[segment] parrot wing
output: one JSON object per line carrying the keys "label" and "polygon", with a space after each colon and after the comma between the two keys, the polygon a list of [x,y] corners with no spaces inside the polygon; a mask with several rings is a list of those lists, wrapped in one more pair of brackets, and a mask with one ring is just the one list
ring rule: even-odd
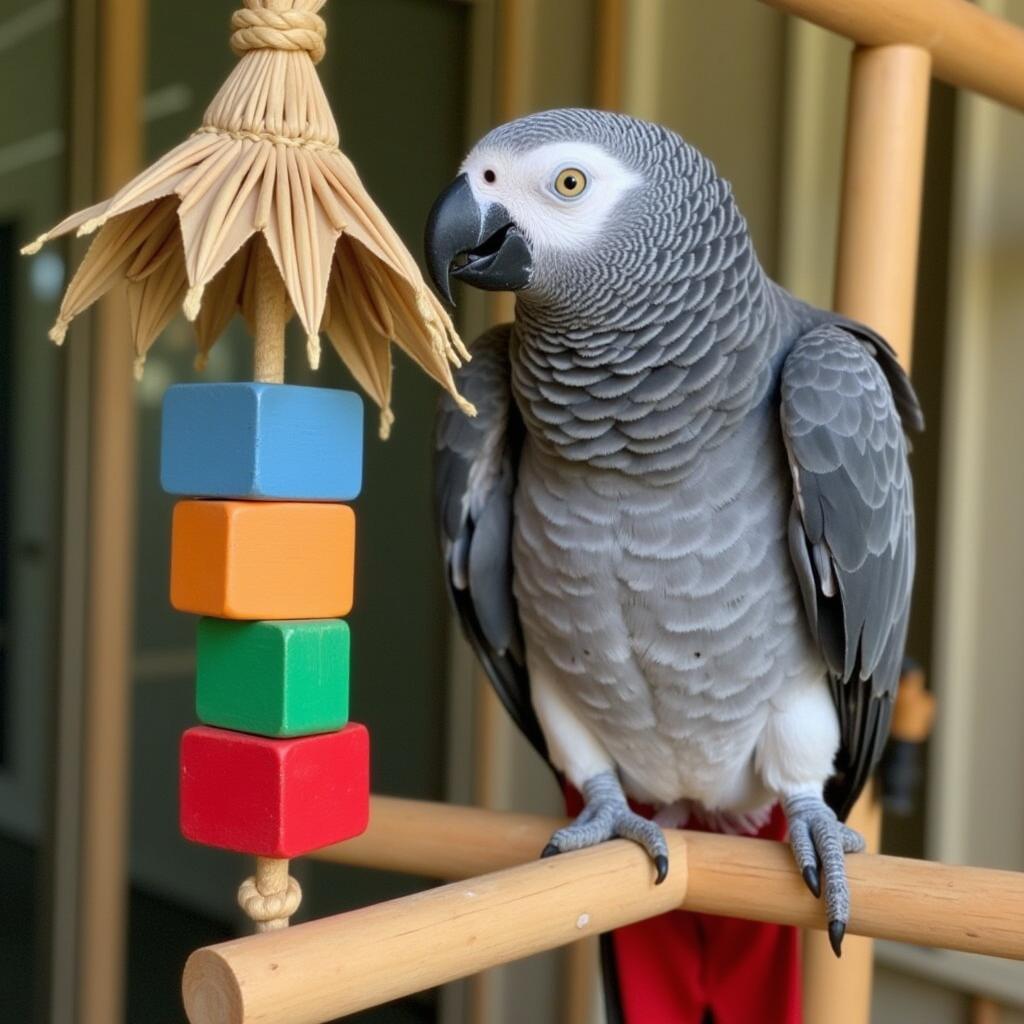
{"label": "parrot wing", "polygon": [[890,346],[863,325],[837,319],[803,334],[786,358],[781,379],[781,424],[795,491],[789,526],[789,545],[810,626],[826,663],[840,724],[841,746],[825,796],[841,818],[845,818],[882,753],[889,726],[906,637],[915,555],[913,497],[904,429],[923,429],[923,418],[915,395]]}
{"label": "parrot wing", "polygon": [[504,324],[488,331],[472,345],[472,360],[456,372],[457,388],[478,409],[473,419],[458,409],[448,395],[442,398],[436,434],[435,500],[449,591],[464,633],[512,720],[542,756],[547,757],[546,743],[531,702],[520,626],[512,586],[512,505],[524,429],[510,392],[508,348],[512,325]]}

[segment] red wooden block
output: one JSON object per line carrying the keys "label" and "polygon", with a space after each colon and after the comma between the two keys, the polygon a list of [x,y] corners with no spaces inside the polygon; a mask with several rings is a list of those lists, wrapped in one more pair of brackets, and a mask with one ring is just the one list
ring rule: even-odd
{"label": "red wooden block", "polygon": [[194,727],[183,734],[180,752],[180,825],[184,837],[202,844],[266,857],[290,858],[361,834],[367,828],[369,808],[369,736],[364,726],[352,722],[339,732],[289,739],[274,739],[208,727]]}

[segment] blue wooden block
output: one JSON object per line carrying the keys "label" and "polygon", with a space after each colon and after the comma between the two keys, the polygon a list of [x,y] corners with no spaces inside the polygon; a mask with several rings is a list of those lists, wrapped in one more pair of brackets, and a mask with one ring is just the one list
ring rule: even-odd
{"label": "blue wooden block", "polygon": [[168,389],[163,402],[161,480],[164,490],[172,494],[198,497],[326,502],[352,500],[361,490],[363,438],[362,398],[352,392],[292,385],[245,382],[177,385]]}

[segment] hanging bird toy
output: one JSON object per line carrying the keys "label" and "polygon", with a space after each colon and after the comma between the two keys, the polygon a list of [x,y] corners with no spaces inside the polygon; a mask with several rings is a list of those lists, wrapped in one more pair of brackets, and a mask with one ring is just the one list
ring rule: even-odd
{"label": "hanging bird toy", "polygon": [[199,368],[235,313],[240,311],[256,341],[253,382],[181,385],[168,389],[163,408],[161,475],[165,491],[182,497],[172,515],[171,600],[176,609],[197,615],[197,714],[203,724],[184,733],[180,748],[181,831],[193,841],[257,856],[256,874],[241,885],[239,903],[261,931],[286,926],[302,897],[287,860],[363,832],[368,820],[369,748],[367,729],[348,720],[349,629],[342,617],[352,608],[355,517],[347,503],[359,494],[362,472],[362,402],[354,393],[284,385],[285,325],[294,313],[306,333],[308,360],[317,368],[323,330],[358,383],[380,407],[380,434],[386,438],[392,423],[390,345],[396,342],[469,413],[474,409],[456,394],[451,368],[468,356],[443,307],[426,287],[412,257],[365,190],[339,145],[338,130],[314,66],[325,54],[324,0],[249,0],[232,18],[231,46],[240,60],[204,115],[202,127],[109,199],[69,217],[25,250],[72,231],[97,235],[65,294],[50,338],[61,344],[73,318],[118,284],[126,286],[138,376],[148,350],[180,306],[196,329]]}

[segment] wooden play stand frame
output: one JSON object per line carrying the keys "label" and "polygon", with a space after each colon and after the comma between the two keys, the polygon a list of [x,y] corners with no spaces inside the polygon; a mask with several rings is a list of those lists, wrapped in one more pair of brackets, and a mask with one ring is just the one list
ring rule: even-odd
{"label": "wooden play stand frame", "polygon": [[[316,854],[321,859],[456,881],[422,893],[294,927],[199,949],[187,960],[183,980],[184,1003],[190,1024],[316,1024],[670,910],[682,908],[817,929],[826,926],[821,904],[808,894],[785,845],[756,839],[669,831],[672,870],[665,884],[655,888],[647,856],[637,846],[621,840],[540,862],[536,856],[560,820],[377,797],[366,836]],[[872,326],[891,341],[906,366],[910,359],[928,100],[931,76],[1024,110],[1024,32],[961,0],[765,0],[769,5],[844,35],[858,44],[852,57],[835,308]],[[1024,874],[865,854],[847,858],[852,908],[849,934],[1024,960]],[[806,948],[806,1019],[832,1021],[868,1020],[871,944],[850,942],[840,963],[811,940]],[[870,797],[855,810],[857,824],[877,847],[879,812]]]}

